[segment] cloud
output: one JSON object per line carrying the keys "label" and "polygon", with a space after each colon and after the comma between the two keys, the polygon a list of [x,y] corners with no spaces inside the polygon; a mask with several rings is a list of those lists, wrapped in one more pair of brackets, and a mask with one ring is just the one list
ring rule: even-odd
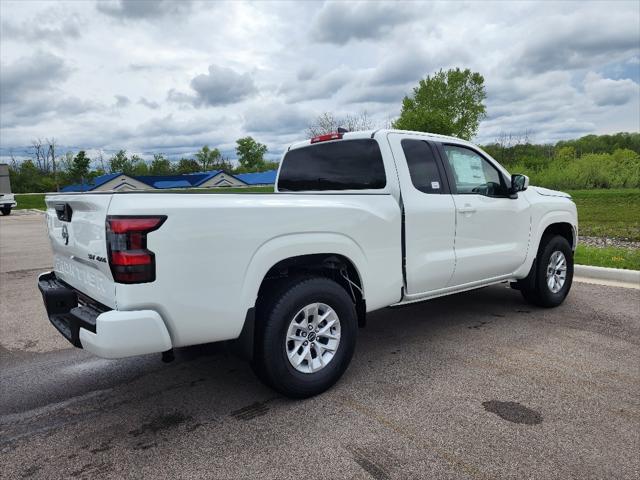
{"label": "cloud", "polygon": [[634,97],[640,96],[640,85],[629,79],[614,80],[609,78],[604,78],[598,74],[590,71],[585,77],[584,82],[584,88],[587,95],[597,106],[609,106],[622,105],[627,103]]}
{"label": "cloud", "polygon": [[135,135],[140,135],[144,137],[150,137],[155,138],[169,136],[190,136],[211,131],[214,128],[222,121],[222,119],[217,122],[213,122],[209,119],[191,117],[187,119],[180,119],[176,118],[171,114],[165,115],[167,116],[154,118],[142,123],[135,130]]}
{"label": "cloud", "polygon": [[380,39],[389,33],[394,27],[409,22],[412,18],[412,12],[401,4],[397,3],[367,2],[350,3],[344,2],[326,2],[312,21],[311,34],[312,38],[319,42],[343,45],[352,40]]}
{"label": "cloud", "polygon": [[56,115],[62,116],[71,115],[78,115],[104,108],[100,103],[81,99],[74,95],[68,96],[63,93],[62,87],[73,71],[62,58],[48,52],[38,51],[27,57],[21,57],[11,63],[0,66],[0,101],[2,114],[0,118],[3,127],[10,127],[27,124],[33,124]]}
{"label": "cloud", "polygon": [[55,87],[69,77],[71,71],[62,58],[48,52],[38,51],[27,57],[22,57],[10,64],[0,66],[0,103],[5,104],[27,101],[30,93],[42,91]]}
{"label": "cloud", "polygon": [[106,1],[102,0],[97,2],[96,7],[99,12],[123,20],[137,20],[152,19],[166,16],[187,13],[192,7],[194,3],[190,0],[182,0],[178,1],[172,0],[116,0]]}
{"label": "cloud", "polygon": [[348,97],[348,103],[380,103],[385,104],[392,103],[400,106],[400,104],[405,95],[410,93],[407,89],[397,85],[385,86],[368,85],[358,88],[354,88],[352,93]]}
{"label": "cloud", "polygon": [[123,108],[129,106],[131,102],[129,98],[127,96],[119,95],[115,95],[116,102],[115,105],[116,108]]}
{"label": "cloud", "polygon": [[343,65],[321,73],[304,70],[299,71],[296,79],[287,81],[279,88],[279,93],[285,96],[289,103],[331,98],[357,76],[357,72]]}
{"label": "cloud", "polygon": [[617,59],[625,58],[638,51],[638,13],[629,14],[624,11],[610,10],[602,14],[610,17],[608,21],[603,21],[603,17],[584,10],[579,10],[573,15],[558,15],[551,18],[544,24],[544,34],[532,31],[518,55],[520,59],[516,64],[517,69],[523,69],[527,72],[541,73],[554,70],[569,70],[592,67],[595,61],[605,63]]}
{"label": "cloud", "polygon": [[137,103],[151,109],[158,109],[160,106],[158,102],[152,101],[149,100],[144,97],[141,97],[138,101]]}
{"label": "cloud", "polygon": [[639,2],[617,2],[614,8],[599,2],[567,3],[481,2],[370,2],[366,3],[274,2],[184,2],[180,1],[140,2],[3,2],[0,35],[0,133],[2,146],[28,145],[32,138],[54,136],[63,144],[87,148],[105,145],[140,152],[162,145],[168,151],[192,151],[205,143],[232,151],[236,139],[250,134],[269,147],[270,154],[276,154],[301,136],[308,120],[325,111],[343,117],[366,109],[376,126],[398,116],[402,100],[423,76],[454,67],[469,68],[485,76],[488,117],[481,123],[478,141],[492,141],[499,131],[535,131],[534,141],[553,141],[577,134],[640,130],[640,50],[637,19],[640,14]]}
{"label": "cloud", "polygon": [[41,24],[42,18],[32,19],[18,23],[13,23],[6,21],[2,21],[2,33],[5,39],[9,39],[13,41],[20,40],[30,42],[59,43],[64,43],[68,40],[80,38],[81,32],[81,25],[79,19],[75,16],[71,16],[61,23],[47,24]]}
{"label": "cloud", "polygon": [[257,91],[255,84],[252,78],[248,73],[240,74],[229,68],[217,66],[212,63],[208,68],[208,73],[204,74],[198,75],[191,80],[190,85],[196,94],[189,94],[171,89],[168,93],[168,100],[178,103],[189,103],[197,107],[208,107],[228,105],[239,102]]}
{"label": "cloud", "polygon": [[261,134],[294,134],[303,132],[305,128],[309,125],[311,119],[309,115],[303,113],[297,108],[283,103],[273,102],[269,102],[262,105],[256,105],[248,109],[243,116],[244,118],[244,129],[250,133]]}

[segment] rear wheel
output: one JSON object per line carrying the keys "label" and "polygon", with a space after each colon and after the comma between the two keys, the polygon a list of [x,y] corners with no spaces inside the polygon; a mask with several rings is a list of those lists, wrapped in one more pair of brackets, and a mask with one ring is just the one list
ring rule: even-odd
{"label": "rear wheel", "polygon": [[295,398],[305,398],[321,393],[337,382],[347,368],[355,348],[357,325],[356,311],[351,298],[341,286],[332,280],[322,277],[305,278],[297,277],[286,281],[270,291],[267,299],[259,301],[255,350],[252,365],[255,372],[262,381],[284,395]]}
{"label": "rear wheel", "polygon": [[532,304],[545,307],[554,307],[560,305],[566,297],[572,285],[573,273],[573,252],[567,240],[563,236],[555,235],[553,236],[546,236],[542,238],[535,264],[532,268],[528,278],[520,282],[520,289],[525,299]]}
{"label": "rear wheel", "polygon": [[10,215],[11,211],[11,207],[2,207],[2,209],[1,210],[3,215]]}

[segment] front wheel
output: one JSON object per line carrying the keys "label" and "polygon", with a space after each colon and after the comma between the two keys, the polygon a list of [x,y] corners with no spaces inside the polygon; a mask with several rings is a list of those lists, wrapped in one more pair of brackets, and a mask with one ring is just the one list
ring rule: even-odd
{"label": "front wheel", "polygon": [[295,398],[304,398],[316,395],[326,390],[339,380],[349,364],[355,348],[357,321],[355,309],[352,299],[340,285],[332,280],[323,277],[303,278],[299,277],[287,280],[277,288],[271,289],[268,298],[262,299],[259,303],[256,327],[257,331],[254,357],[252,363],[253,369],[262,381],[284,395]]}
{"label": "front wheel", "polygon": [[557,235],[555,236],[546,236],[542,238],[535,264],[528,276],[535,275],[533,279],[525,279],[521,284],[520,290],[527,301],[533,304],[544,307],[555,307],[563,303],[572,285],[574,267],[573,258],[573,252],[568,242],[564,237]]}

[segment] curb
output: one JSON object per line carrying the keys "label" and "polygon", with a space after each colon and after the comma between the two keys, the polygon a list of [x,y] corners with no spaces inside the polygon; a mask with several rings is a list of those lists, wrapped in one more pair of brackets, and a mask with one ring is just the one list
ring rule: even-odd
{"label": "curb", "polygon": [[585,278],[618,282],[630,283],[636,285],[640,285],[640,270],[629,270],[612,268],[581,265],[574,265],[574,276]]}

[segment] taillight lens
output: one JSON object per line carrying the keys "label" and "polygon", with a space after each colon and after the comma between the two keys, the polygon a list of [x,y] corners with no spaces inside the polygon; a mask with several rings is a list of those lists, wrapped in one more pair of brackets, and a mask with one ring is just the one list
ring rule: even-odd
{"label": "taillight lens", "polygon": [[310,143],[312,144],[321,142],[326,141],[342,139],[343,138],[343,134],[338,132],[332,132],[332,133],[321,135],[311,138]]}
{"label": "taillight lens", "polygon": [[153,252],[147,249],[147,234],[159,228],[166,221],[167,216],[107,216],[106,231],[107,247],[110,267],[115,282],[128,284],[153,282],[155,278],[155,256]]}

